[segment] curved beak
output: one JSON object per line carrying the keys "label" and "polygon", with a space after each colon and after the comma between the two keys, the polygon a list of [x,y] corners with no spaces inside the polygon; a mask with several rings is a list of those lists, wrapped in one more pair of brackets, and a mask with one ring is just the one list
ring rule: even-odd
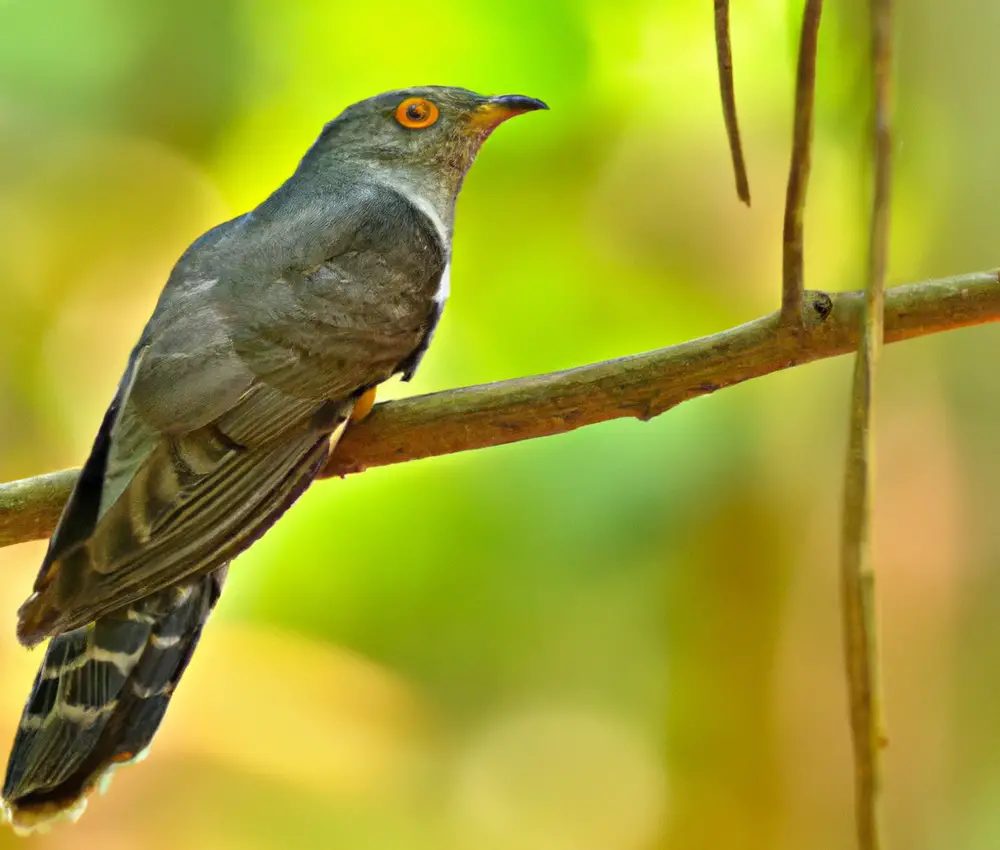
{"label": "curved beak", "polygon": [[515,116],[528,112],[548,109],[547,105],[540,100],[522,95],[502,95],[488,98],[474,110],[471,120],[471,124],[474,130],[483,133],[489,133],[503,122]]}

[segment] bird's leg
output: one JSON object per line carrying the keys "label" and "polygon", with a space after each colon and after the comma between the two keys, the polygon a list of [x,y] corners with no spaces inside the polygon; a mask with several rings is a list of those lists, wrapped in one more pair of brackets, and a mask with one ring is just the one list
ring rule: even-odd
{"label": "bird's leg", "polygon": [[362,394],[357,400],[354,405],[350,418],[351,422],[358,422],[364,419],[371,411],[375,403],[377,387],[371,387]]}

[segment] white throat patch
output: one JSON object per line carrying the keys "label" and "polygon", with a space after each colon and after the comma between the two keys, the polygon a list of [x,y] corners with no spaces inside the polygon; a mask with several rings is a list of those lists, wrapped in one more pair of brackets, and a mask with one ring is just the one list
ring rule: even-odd
{"label": "white throat patch", "polygon": [[450,294],[450,259],[445,267],[438,285],[438,289],[434,296],[434,300],[442,309]]}
{"label": "white throat patch", "polygon": [[393,186],[392,189],[404,197],[431,222],[439,238],[444,251],[446,264],[438,284],[438,288],[434,296],[434,301],[442,309],[450,294],[450,277],[451,243],[447,229],[441,217],[432,204],[423,197],[403,187]]}
{"label": "white throat patch", "polygon": [[424,198],[413,193],[409,192],[404,189],[400,193],[431,221],[439,237],[444,248],[447,259],[450,259],[450,241],[447,229],[441,217],[431,204]]}

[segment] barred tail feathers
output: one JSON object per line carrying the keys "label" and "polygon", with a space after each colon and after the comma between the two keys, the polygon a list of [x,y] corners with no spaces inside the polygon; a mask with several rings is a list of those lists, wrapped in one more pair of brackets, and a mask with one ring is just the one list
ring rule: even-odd
{"label": "barred tail feathers", "polygon": [[225,565],[214,572],[171,587],[83,627],[51,639],[21,719],[10,756],[0,801],[3,815],[20,834],[43,829],[60,817],[75,820],[86,806],[88,795],[96,788],[103,788],[117,766],[141,759],[160,724],[174,690],[196,646],[204,624],[221,591],[226,571]]}

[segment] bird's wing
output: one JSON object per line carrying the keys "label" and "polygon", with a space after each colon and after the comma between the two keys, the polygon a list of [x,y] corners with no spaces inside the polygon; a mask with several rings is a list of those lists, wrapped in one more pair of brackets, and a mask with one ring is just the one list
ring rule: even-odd
{"label": "bird's wing", "polygon": [[[204,573],[237,555],[262,535],[307,487],[327,458],[331,434],[336,440],[360,392],[388,378],[419,343],[430,302],[426,291],[434,282],[418,280],[409,300],[426,302],[423,316],[399,295],[399,263],[386,263],[376,252],[354,250],[302,271],[287,271],[267,289],[227,286],[227,280],[186,278],[161,302],[130,362],[52,540],[31,597],[21,608],[18,635],[28,645],[81,625],[190,576]],[[426,272],[431,277],[443,270],[443,257]],[[398,295],[380,300],[379,289]]]}
{"label": "bird's wing", "polygon": [[142,379],[142,351],[133,360],[134,377],[126,376],[117,398],[105,418],[91,454],[53,538],[32,595],[22,608],[18,635],[29,644],[82,625],[189,576],[210,571],[246,547],[269,527],[306,487],[327,457],[331,426],[344,422],[354,401],[327,402],[294,398],[254,381],[229,408],[201,427],[171,435],[148,426],[129,393]]}

